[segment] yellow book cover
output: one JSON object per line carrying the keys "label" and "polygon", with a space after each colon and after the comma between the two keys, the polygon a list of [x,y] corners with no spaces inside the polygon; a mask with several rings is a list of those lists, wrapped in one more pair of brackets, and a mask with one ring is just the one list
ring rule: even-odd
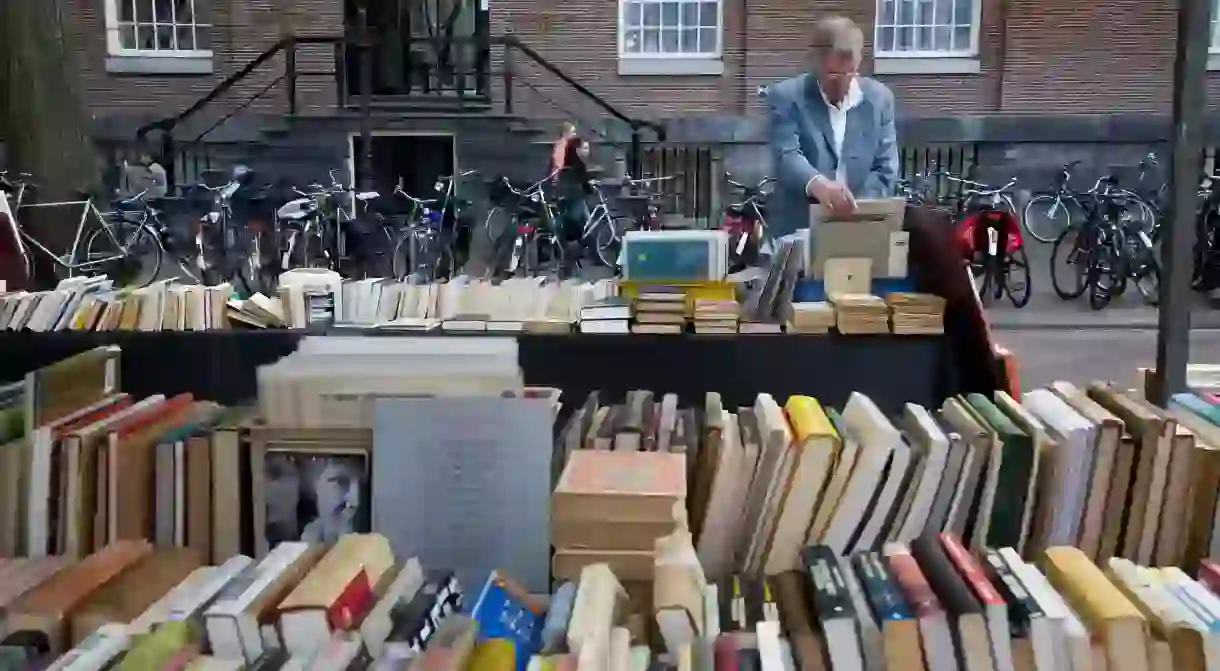
{"label": "yellow book cover", "polygon": [[343,535],[339,540],[286,598],[278,605],[281,611],[303,608],[329,607],[339,597],[350,582],[361,570],[365,571],[370,585],[376,585],[384,574],[394,566],[394,556],[388,540],[379,533]]}
{"label": "yellow book cover", "polygon": [[515,645],[507,639],[489,639],[477,645],[464,671],[513,671],[516,667],[516,660]]}
{"label": "yellow book cover", "polygon": [[784,407],[785,412],[791,425],[797,441],[803,443],[808,436],[813,435],[839,437],[822,407],[817,400],[811,397],[798,395],[789,397]]}
{"label": "yellow book cover", "polygon": [[1148,622],[1140,611],[1080,549],[1072,547],[1058,546],[1044,550],[1044,567],[1049,580],[1081,618],[1086,625],[1102,642],[1111,671],[1145,671],[1148,658]]}
{"label": "yellow book cover", "polygon": [[178,654],[194,644],[194,631],[189,622],[184,620],[164,622],[152,633],[139,637],[117,667],[115,671],[145,671],[162,668]]}

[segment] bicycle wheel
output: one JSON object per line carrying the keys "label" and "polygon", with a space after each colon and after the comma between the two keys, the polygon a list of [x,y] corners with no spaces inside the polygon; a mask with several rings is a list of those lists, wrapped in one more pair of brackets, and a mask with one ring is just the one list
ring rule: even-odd
{"label": "bicycle wheel", "polygon": [[1014,307],[1022,308],[1029,302],[1031,294],[1029,261],[1023,245],[1006,255],[1000,277],[1003,287]]}
{"label": "bicycle wheel", "polygon": [[[155,230],[145,224],[112,223],[109,228],[113,235],[100,225],[87,233],[84,242],[84,255],[82,262],[110,259],[87,267],[88,272],[107,275],[119,287],[141,288],[149,285],[158,278],[164,252],[160,239]],[[115,244],[116,238],[121,245]]]}
{"label": "bicycle wheel", "polygon": [[1080,230],[1076,228],[1068,228],[1062,232],[1054,242],[1050,264],[1050,273],[1055,293],[1063,300],[1072,300],[1081,297],[1088,287],[1087,274],[1088,247],[1086,241],[1080,238]]}
{"label": "bicycle wheel", "polygon": [[1099,310],[1105,308],[1113,298],[1116,281],[1116,266],[1113,248],[1108,244],[1101,243],[1091,246],[1088,255],[1088,274],[1089,306],[1095,310]]}
{"label": "bicycle wheel", "polygon": [[1024,227],[1029,235],[1040,242],[1047,243],[1053,242],[1065,231],[1071,226],[1071,213],[1067,204],[1060,196],[1044,194],[1034,197],[1026,205],[1022,219]]}
{"label": "bicycle wheel", "polygon": [[594,238],[596,255],[601,264],[612,269],[618,269],[618,260],[621,249],[623,233],[630,227],[631,219],[624,217],[612,219],[597,229]]}
{"label": "bicycle wheel", "polygon": [[1143,299],[1148,305],[1155,306],[1159,303],[1160,264],[1154,249],[1147,245],[1146,232],[1136,236],[1130,236],[1127,248],[1128,257],[1126,261],[1129,275],[1134,282]]}

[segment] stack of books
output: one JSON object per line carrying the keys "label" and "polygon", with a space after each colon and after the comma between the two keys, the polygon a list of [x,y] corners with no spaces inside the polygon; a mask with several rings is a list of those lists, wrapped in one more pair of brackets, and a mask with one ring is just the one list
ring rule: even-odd
{"label": "stack of books", "polygon": [[829,301],[835,308],[837,329],[842,334],[866,334],[889,333],[889,308],[881,297],[868,294],[843,294],[830,295]]}
{"label": "stack of books", "polygon": [[684,292],[653,292],[641,293],[634,301],[634,323],[631,329],[633,333],[652,334],[675,334],[683,332],[687,319],[687,300]]}
{"label": "stack of books", "polygon": [[602,333],[625,334],[630,332],[630,323],[632,315],[632,305],[629,299],[614,297],[600,300],[583,306],[580,311],[580,332],[585,333]]}
{"label": "stack of books", "polygon": [[795,302],[790,305],[790,312],[786,326],[787,333],[825,334],[836,325],[836,315],[834,306],[827,302],[819,301],[817,302]]}
{"label": "stack of books", "polygon": [[696,334],[714,334],[737,333],[740,310],[740,305],[734,300],[722,300],[696,299],[694,303],[694,326]]}
{"label": "stack of books", "polygon": [[556,578],[575,579],[587,566],[606,563],[622,580],[651,581],[656,540],[685,527],[686,461],[682,454],[620,450],[580,450],[571,454],[554,490],[552,498],[552,544],[554,548],[552,572]]}
{"label": "stack of books", "polygon": [[902,292],[888,293],[884,300],[890,309],[892,332],[898,335],[927,335],[944,334],[944,320],[945,298],[930,294]]}

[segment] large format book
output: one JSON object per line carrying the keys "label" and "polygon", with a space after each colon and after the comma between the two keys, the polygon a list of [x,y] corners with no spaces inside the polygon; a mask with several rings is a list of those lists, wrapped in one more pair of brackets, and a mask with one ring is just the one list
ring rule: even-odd
{"label": "large format book", "polygon": [[879,553],[862,553],[851,559],[869,608],[880,629],[885,669],[910,669],[914,671],[925,669],[920,641],[919,623],[885,561]]}
{"label": "large format book", "polygon": [[790,484],[788,476],[792,468],[791,450],[792,432],[782,410],[770,394],[758,394],[755,404],[755,414],[761,439],[761,449],[759,465],[752,484],[746,510],[746,534],[748,538],[745,556],[747,573],[758,573],[765,563],[767,547],[778,513],[778,504],[785,494],[784,488]]}
{"label": "large format book", "polygon": [[202,564],[202,559],[196,551],[183,548],[162,548],[154,551],[120,574],[95,593],[89,599],[72,618],[71,635],[74,644],[78,644],[93,632],[110,623],[127,625],[140,616],[145,610],[177,585]]}
{"label": "large format book", "polygon": [[793,430],[793,464],[790,481],[780,505],[779,516],[776,523],[770,551],[764,568],[767,576],[795,569],[800,565],[799,555],[838,451],[839,437],[816,399],[804,396],[791,396],[785,404],[785,411]]}
{"label": "large format book", "polygon": [[847,586],[837,562],[836,553],[831,548],[824,546],[808,546],[802,553],[811,589],[813,606],[829,652],[830,668],[856,671],[864,668],[855,610],[847,590]]}
{"label": "large format book", "polygon": [[967,396],[967,402],[980,418],[996,432],[999,440],[999,450],[993,454],[989,467],[987,489],[991,498],[982,546],[987,547],[1019,547],[1022,543],[1022,535],[1029,487],[1035,472],[1035,446],[1030,436],[1018,427],[988,399],[977,393]]}
{"label": "large format book", "polygon": [[1149,650],[1146,636],[1147,620],[1136,608],[1079,549],[1068,547],[1051,547],[1044,552],[1044,560],[1047,576],[1052,584],[1064,597],[1102,644],[1109,669],[1113,671],[1146,671]]}
{"label": "large format book", "polygon": [[1137,439],[1139,457],[1137,461],[1127,521],[1120,555],[1141,564],[1150,563],[1153,559],[1158,528],[1164,500],[1172,438],[1176,430],[1176,421],[1167,422],[1154,410],[1116,390],[1095,382],[1088,388],[1091,397],[1123,420],[1127,428]]}
{"label": "large format book", "polygon": [[982,567],[955,536],[943,533],[937,535],[938,540],[948,558],[982,608],[986,622],[986,628],[995,669],[999,671],[1010,671],[1014,668],[1007,603],[987,578]]}
{"label": "large format book", "polygon": [[913,476],[912,471],[913,451],[901,434],[892,447],[892,451],[882,478],[882,485],[874,495],[866,511],[864,522],[850,542],[849,552],[871,550],[876,548],[888,538],[890,528],[894,525],[903,498]]}
{"label": "large format book", "polygon": [[1045,425],[1015,399],[1003,390],[997,390],[994,395],[995,405],[1024,433],[1029,437],[1032,449],[1032,463],[1028,480],[1021,526],[1020,541],[1016,548],[1019,553],[1025,552],[1035,524],[1034,520],[1037,513],[1038,495],[1042,482],[1048,480],[1049,470],[1045,465],[1049,460],[1046,456],[1053,453],[1056,447],[1047,432]]}
{"label": "large format book", "polygon": [[1187,527],[1182,565],[1190,569],[1198,565],[1199,561],[1208,556],[1214,556],[1213,545],[1220,537],[1214,533],[1215,513],[1220,492],[1220,427],[1204,415],[1198,414],[1181,403],[1182,397],[1197,398],[1187,394],[1178,394],[1173,397],[1166,412],[1176,419],[1179,425],[1191,430],[1197,438],[1191,470],[1193,479],[1190,490],[1189,519]]}
{"label": "large format book", "polygon": [[242,659],[252,662],[264,653],[262,627],[271,621],[272,611],[318,562],[326,551],[324,546],[298,542],[285,542],[277,546],[262,560],[249,568],[224,587],[203,615],[209,642],[213,652],[225,658]]}
{"label": "large format book", "polygon": [[932,518],[934,504],[941,482],[949,476],[946,467],[949,449],[949,440],[936,421],[923,407],[908,403],[904,407],[901,424],[907,435],[912,449],[922,454],[917,471],[911,486],[910,503],[903,520],[890,532],[888,540],[905,543],[913,539],[928,529],[938,531],[939,527]]}
{"label": "large format book", "polygon": [[953,638],[945,611],[918,563],[907,547],[900,544],[888,544],[882,549],[890,568],[906,599],[919,621],[920,636],[928,669],[939,671],[953,671],[959,668]]}
{"label": "large format book", "polygon": [[70,648],[70,620],[96,591],[119,574],[145,557],[153,548],[145,541],[126,541],[113,544],[76,564],[58,572],[24,595],[7,609],[6,625],[9,632],[30,632],[30,640],[37,641],[37,648],[58,655]]}
{"label": "large format book", "polygon": [[971,450],[969,462],[963,462],[963,472],[951,506],[952,523],[948,530],[958,536],[974,550],[981,546],[986,530],[994,489],[988,490],[990,468],[1000,447],[998,436],[992,428],[982,421],[962,398],[948,398],[940,411],[943,417],[962,437]]}
{"label": "large format book", "polygon": [[742,512],[747,495],[752,468],[746,463],[737,416],[726,412],[720,434],[718,461],[711,487],[703,529],[697,543],[697,552],[706,574],[713,579],[723,578],[735,569],[735,550],[744,524]]}
{"label": "large format book", "polygon": [[[1004,548],[999,551],[1001,557],[1042,614],[1039,622],[1031,623],[1036,627],[1045,627],[1050,645],[1042,645],[1043,638],[1040,633],[1034,636],[1034,661],[1038,668],[1072,669],[1077,668],[1088,669],[1091,665],[1092,652],[1087,632],[1076,616],[1042,573],[1032,564],[1024,562],[1009,548]],[[1090,664],[1082,665],[1082,660],[1090,660]]]}
{"label": "large format book", "polygon": [[1074,544],[1078,538],[1089,486],[1089,467],[1092,462],[1092,451],[1095,444],[1094,426],[1057,395],[1047,389],[1035,389],[1023,395],[1023,403],[1036,417],[1046,424],[1048,431],[1058,444],[1054,461],[1047,466],[1052,469],[1053,481],[1044,494],[1051,513],[1045,527],[1035,529],[1036,547]]}
{"label": "large format book", "polygon": [[859,530],[867,521],[865,515],[868,504],[879,487],[885,467],[896,445],[901,439],[899,433],[870,398],[853,391],[844,409],[842,417],[845,432],[859,441],[861,451],[842,496],[821,542],[839,554],[845,554]]}
{"label": "large format book", "polygon": [[989,648],[989,634],[985,611],[967,583],[960,574],[937,535],[925,534],[911,542],[910,551],[915,558],[928,582],[950,617],[950,626],[958,656],[958,661],[960,668],[978,671],[993,669],[991,652]]}
{"label": "large format book", "polygon": [[816,624],[811,615],[811,606],[805,597],[804,578],[800,571],[790,571],[774,576],[773,581],[776,601],[785,633],[791,645],[797,668],[801,671],[827,671],[824,659],[826,652],[826,643],[820,632],[815,631]]}
{"label": "large format book", "polygon": [[1106,573],[1114,584],[1149,621],[1152,641],[1167,643],[1172,660],[1171,665],[1175,671],[1204,671],[1207,667],[1206,663],[1204,634],[1206,628],[1181,600],[1164,587],[1155,572],[1135,565],[1129,560],[1121,558],[1110,558],[1107,563]]}
{"label": "large format book", "polygon": [[394,564],[394,556],[388,540],[380,534],[347,534],[338,541],[279,605],[280,623],[285,649],[294,655],[315,646],[318,640],[329,639],[333,632],[352,629],[357,620],[364,617],[373,604],[373,587]]}
{"label": "large format book", "polygon": [[[1130,461],[1124,471],[1119,461],[1119,449],[1124,429],[1122,422],[1116,416],[1069,383],[1060,381],[1052,385],[1052,390],[1057,394],[1084,418],[1093,424],[1096,438],[1092,474],[1079,537],[1078,546],[1091,558],[1102,560],[1112,555],[1117,544],[1117,534],[1121,523],[1111,523],[1110,518],[1121,519],[1130,478]],[[1111,488],[1120,489],[1116,496],[1111,496]],[[1102,555],[1103,545],[1109,554]],[[1108,510],[1112,503],[1117,506]]]}
{"label": "large format book", "polygon": [[827,408],[826,414],[836,432],[841,438],[841,445],[831,476],[809,529],[805,545],[814,545],[822,541],[837,510],[851,477],[861,450],[861,443],[847,431],[840,415],[833,409]]}
{"label": "large format book", "polygon": [[596,646],[599,632],[608,632],[615,622],[617,612],[627,600],[627,593],[606,564],[594,564],[582,568],[575,602],[567,633],[567,643],[571,652],[579,656],[586,646],[592,647]]}

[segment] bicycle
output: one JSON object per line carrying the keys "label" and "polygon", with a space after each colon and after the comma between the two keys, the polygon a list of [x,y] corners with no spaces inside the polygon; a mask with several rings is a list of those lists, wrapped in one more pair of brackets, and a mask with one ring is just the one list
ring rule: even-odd
{"label": "bicycle", "polygon": [[[90,194],[81,191],[82,200],[41,203],[24,203],[27,193],[37,188],[29,173],[20,173],[15,181],[7,178],[7,170],[0,173],[0,188],[12,195],[11,216],[6,218],[26,279],[33,279],[35,251],[52,261],[57,274],[71,277],[77,274],[100,273],[110,277],[121,286],[144,287],[154,281],[159,273],[163,249],[157,231],[146,225],[116,226],[97,209]],[[38,240],[21,225],[18,214],[35,210],[60,208],[82,206],[81,216],[77,222],[72,244],[64,254],[56,254]],[[132,269],[138,274],[130,280]]]}
{"label": "bicycle", "polygon": [[[606,267],[617,270],[623,235],[634,228],[659,228],[658,211],[653,200],[656,194],[638,193],[641,189],[672,178],[674,176],[634,179],[628,175],[620,179],[591,181],[599,201],[590,212],[582,228],[580,242],[583,248],[592,249],[599,263]],[[617,186],[627,190],[628,194],[618,194],[617,199],[629,205],[636,200],[643,204],[635,216],[612,211],[603,188],[609,186]]]}
{"label": "bicycle", "polygon": [[410,275],[422,273],[432,281],[455,276],[462,265],[458,260],[463,227],[462,209],[470,203],[456,197],[456,180],[478,174],[474,169],[457,174],[438,177],[433,190],[439,194],[439,198],[421,199],[404,192],[401,178],[393,194],[409,201],[411,205],[404,224],[392,236],[392,275],[400,280]]}
{"label": "bicycle", "polygon": [[[1113,297],[1123,294],[1129,280],[1135,283],[1145,302],[1155,306],[1159,299],[1160,266],[1153,240],[1141,221],[1131,215],[1132,200],[1136,198],[1130,191],[1117,188],[1117,178],[1105,175],[1087,193],[1091,196],[1085,203],[1085,219],[1082,224],[1063,231],[1053,245],[1050,269],[1054,291],[1064,300],[1076,299],[1088,291],[1090,307],[1097,310],[1105,308]],[[1065,277],[1059,266],[1074,267],[1073,277]]]}
{"label": "bicycle", "polygon": [[232,280],[240,281],[244,289],[250,294],[274,286],[274,272],[265,261],[262,249],[262,231],[242,226],[240,231],[234,222],[233,199],[253,174],[247,166],[238,165],[233,167],[227,182],[214,187],[201,182],[194,187],[209,194],[210,203],[208,211],[200,218],[194,235],[195,253],[195,266],[199,272],[198,278],[205,284],[213,285]]}
{"label": "bicycle", "polygon": [[1052,243],[1065,230],[1071,226],[1072,213],[1070,209],[1074,206],[1078,212],[1083,209],[1079,194],[1069,188],[1072,169],[1082,162],[1078,160],[1063,165],[1061,173],[1057,176],[1053,191],[1035,194],[1027,203],[1024,209],[1023,219],[1025,231],[1036,240],[1043,243]]}
{"label": "bicycle", "polygon": [[769,177],[763,177],[756,185],[752,186],[733,180],[731,174],[726,172],[725,181],[740,196],[723,209],[721,229],[729,233],[730,267],[735,271],[756,263],[761,249],[774,245],[767,228],[765,212],[765,188],[775,180]]}
{"label": "bicycle", "polygon": [[[518,188],[506,176],[492,182],[492,201],[497,204],[488,214],[484,227],[492,249],[493,259],[486,272],[492,276],[506,271],[508,275],[535,275],[545,266],[558,272],[564,268],[565,256],[562,241],[556,231],[557,214],[545,191],[545,185],[551,182],[560,171],[556,171],[537,182]],[[511,244],[503,245],[505,235],[511,235]],[[507,217],[507,222],[497,222],[498,217]]]}
{"label": "bicycle", "polygon": [[997,187],[951,175],[945,175],[950,181],[963,185],[959,209],[964,215],[958,225],[958,236],[971,267],[971,273],[978,285],[979,298],[986,304],[1007,295],[1014,307],[1021,308],[1027,304],[1031,296],[1030,271],[1019,223],[1012,208],[1011,191],[1017,180],[1013,177],[1005,185]]}

